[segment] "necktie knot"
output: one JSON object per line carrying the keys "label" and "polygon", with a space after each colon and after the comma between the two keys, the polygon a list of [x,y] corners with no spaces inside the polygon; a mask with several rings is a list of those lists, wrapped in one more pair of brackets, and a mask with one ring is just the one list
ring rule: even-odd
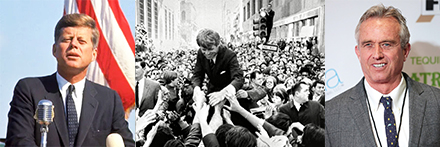
{"label": "necktie knot", "polygon": [[68,94],[72,94],[72,93],[75,89],[74,85],[69,85],[68,90]]}
{"label": "necktie knot", "polygon": [[385,108],[387,109],[391,109],[392,100],[390,96],[382,96],[380,100],[380,101]]}

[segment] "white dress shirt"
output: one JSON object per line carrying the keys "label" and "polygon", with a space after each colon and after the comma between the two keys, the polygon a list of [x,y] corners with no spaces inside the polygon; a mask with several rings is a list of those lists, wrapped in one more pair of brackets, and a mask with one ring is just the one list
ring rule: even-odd
{"label": "white dress shirt", "polygon": [[[368,113],[370,116],[370,121],[372,125],[372,129],[375,139],[377,146],[387,147],[387,142],[385,130],[384,117],[384,112],[385,108],[383,106],[380,102],[381,96],[390,96],[392,99],[392,111],[393,111],[396,123],[396,131],[399,132],[400,120],[401,115],[402,111],[402,107],[405,95],[405,91],[407,87],[406,81],[404,79],[403,74],[399,85],[388,94],[383,94],[372,88],[366,80],[364,80],[364,84],[368,99],[368,101],[371,107],[372,117],[369,111]],[[400,133],[398,138],[399,146],[402,147],[408,147],[409,131],[409,92],[407,92],[406,97],[402,119],[402,123]],[[375,123],[377,130],[377,134],[374,127],[373,118],[374,118]],[[380,142],[382,145],[379,144],[379,138]]]}
{"label": "white dress shirt", "polygon": [[[145,88],[144,85],[145,87],[145,79],[147,79],[143,76],[138,82],[139,82],[138,86],[139,90],[138,88],[138,95],[137,93],[139,100],[138,98],[138,103],[140,106],[143,98],[143,92]],[[140,107],[139,105],[138,107]]]}
{"label": "white dress shirt", "polygon": [[[83,96],[83,95],[85,84],[85,78],[80,81],[74,84],[73,84],[75,88],[72,94],[72,97],[75,103],[76,110],[77,114],[77,119],[79,122],[82,108]],[[56,75],[56,77],[58,85],[62,98],[64,106],[65,115],[67,115],[66,112],[66,108],[65,110],[66,105],[67,91],[70,84],[71,86],[71,83],[70,83],[66,80],[57,72]]]}

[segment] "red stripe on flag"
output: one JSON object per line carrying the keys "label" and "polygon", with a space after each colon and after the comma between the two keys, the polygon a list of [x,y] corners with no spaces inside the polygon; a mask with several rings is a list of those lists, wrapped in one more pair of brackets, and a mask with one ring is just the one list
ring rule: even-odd
{"label": "red stripe on flag", "polygon": [[98,23],[96,15],[94,11],[92,3],[90,1],[86,1],[78,0],[77,3],[78,9],[80,13],[84,13],[92,17],[97,23],[97,27],[100,33],[100,40],[98,44],[98,50],[97,61],[101,70],[105,77],[110,87],[116,91],[120,96],[125,110],[126,110],[134,105],[134,92],[115,59],[106,39],[105,39],[99,23]]}
{"label": "red stripe on flag", "polygon": [[121,9],[118,1],[116,0],[109,0],[108,2],[116,19],[131,49],[133,53],[134,56],[135,52],[135,44],[133,36],[132,36],[129,24],[126,19]]}

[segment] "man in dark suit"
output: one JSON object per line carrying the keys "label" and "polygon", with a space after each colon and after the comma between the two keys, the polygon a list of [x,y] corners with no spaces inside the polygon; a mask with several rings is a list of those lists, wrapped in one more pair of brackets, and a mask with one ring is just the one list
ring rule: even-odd
{"label": "man in dark suit", "polygon": [[440,146],[440,102],[440,89],[425,84],[419,83],[411,79],[406,73],[402,72],[403,67],[411,48],[409,41],[410,34],[406,25],[406,21],[398,9],[391,6],[376,5],[367,10],[360,19],[355,33],[357,42],[355,49],[356,54],[360,62],[364,76],[357,85],[332,99],[326,102],[326,146],[342,147],[345,146]]}
{"label": "man in dark suit", "polygon": [[289,95],[293,95],[288,103],[282,105],[279,109],[280,112],[288,115],[289,116],[292,123],[297,122],[304,126],[310,123],[312,123],[323,128],[324,127],[325,117],[324,119],[325,115],[324,109],[322,105],[315,101],[309,101],[309,99],[308,98],[310,94],[309,85],[303,82],[298,82],[300,83],[295,84],[290,91]]}
{"label": "man in dark suit", "polygon": [[[193,74],[192,81],[194,88],[193,98],[195,103],[200,106],[206,101],[212,106],[215,106],[213,119],[221,117],[220,113],[224,104],[216,105],[220,103],[224,103],[226,96],[232,96],[236,94],[236,91],[242,87],[244,80],[243,75],[243,71],[241,70],[235,53],[220,42],[220,37],[218,33],[208,29],[204,29],[199,32],[196,40],[200,48],[197,54],[197,59]],[[209,79],[207,97],[209,101],[206,100],[205,93],[201,90],[202,84],[205,79],[205,75],[207,75]]]}
{"label": "man in dark suit", "polygon": [[267,22],[266,20],[267,29],[267,33],[266,42],[268,42],[270,37],[271,32],[273,25],[273,20],[275,13],[272,9],[272,5],[270,3],[267,7],[266,11],[267,15],[266,14]]}
{"label": "man in dark suit", "polygon": [[85,79],[88,66],[97,57],[97,48],[99,36],[99,32],[93,19],[87,15],[81,14],[69,14],[62,17],[55,27],[55,42],[52,49],[53,56],[57,59],[57,72],[49,76],[32,78],[25,78],[20,80],[15,87],[13,98],[10,104],[11,107],[8,116],[9,120],[7,130],[6,146],[40,146],[40,126],[33,117],[37,108],[38,102],[44,98],[53,102],[55,115],[53,122],[48,126],[49,130],[47,134],[47,146],[105,146],[107,136],[111,133],[117,133],[121,135],[126,146],[134,146],[133,136],[124,117],[125,115],[120,97],[115,91],[103,86],[94,83]]}
{"label": "man in dark suit", "polygon": [[135,89],[136,97],[136,112],[139,114],[136,116],[140,117],[149,109],[153,109],[157,103],[158,99],[159,92],[161,88],[159,83],[150,79],[149,79],[145,76],[146,64],[143,60],[138,58],[135,63],[135,73],[136,85]]}

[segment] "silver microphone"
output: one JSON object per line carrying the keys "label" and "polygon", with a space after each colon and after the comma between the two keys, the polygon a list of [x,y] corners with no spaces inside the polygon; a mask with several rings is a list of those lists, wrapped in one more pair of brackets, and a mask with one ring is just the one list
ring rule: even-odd
{"label": "silver microphone", "polygon": [[52,121],[53,123],[54,113],[54,108],[53,103],[49,100],[44,99],[39,101],[34,117],[35,118],[37,123],[41,125],[40,131],[41,133],[41,143],[40,147],[46,147],[47,141],[47,132],[49,131],[48,126]]}
{"label": "silver microphone", "polygon": [[35,115],[35,118],[38,124],[39,123],[41,125],[46,125],[46,126],[53,122],[54,113],[53,109],[54,107],[51,101],[49,100],[44,99],[39,101]]}

